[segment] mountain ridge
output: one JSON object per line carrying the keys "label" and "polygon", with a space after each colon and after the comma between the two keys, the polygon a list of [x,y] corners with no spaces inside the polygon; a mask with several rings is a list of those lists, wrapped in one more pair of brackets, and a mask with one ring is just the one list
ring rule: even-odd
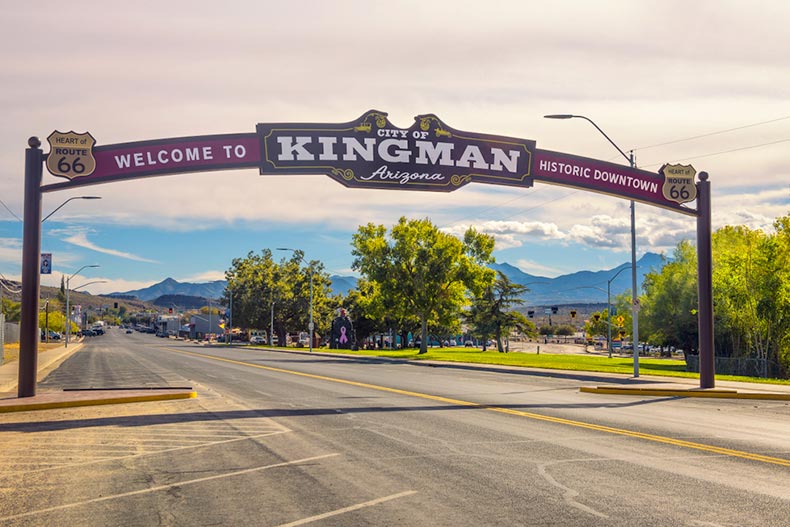
{"label": "mountain ridge", "polygon": [[[583,270],[552,278],[526,273],[510,263],[503,262],[491,264],[490,268],[501,272],[512,281],[525,286],[529,289],[523,297],[525,304],[538,305],[580,303],[604,303],[607,299],[607,288],[610,289],[611,299],[631,289],[631,283],[630,262],[622,264],[610,269],[597,271]],[[123,292],[112,293],[104,296],[125,297],[132,296],[144,301],[152,301],[164,295],[180,295],[216,299],[222,297],[227,282],[223,280],[200,283],[179,282],[169,277],[160,282],[145,288]],[[640,290],[646,274],[651,271],[660,270],[666,261],[661,254],[647,252],[637,262],[637,286]],[[346,295],[350,289],[356,287],[357,278],[352,276],[330,275],[333,294]]]}

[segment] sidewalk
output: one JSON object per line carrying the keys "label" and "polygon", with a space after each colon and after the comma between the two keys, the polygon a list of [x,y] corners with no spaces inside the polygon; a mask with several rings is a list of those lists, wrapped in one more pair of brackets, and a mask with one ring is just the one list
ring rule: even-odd
{"label": "sidewalk", "polygon": [[[0,365],[0,413],[41,410],[59,408],[152,401],[193,398],[197,397],[196,391],[185,388],[176,388],[101,390],[37,390],[34,397],[19,398],[17,393],[19,369],[19,360]],[[39,352],[37,368],[37,382],[42,380],[70,356],[81,348],[83,344],[81,340],[73,342],[67,349],[65,345]]]}

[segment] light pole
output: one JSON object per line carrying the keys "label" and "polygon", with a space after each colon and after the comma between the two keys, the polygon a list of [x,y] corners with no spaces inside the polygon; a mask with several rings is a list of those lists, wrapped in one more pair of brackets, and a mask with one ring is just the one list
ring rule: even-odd
{"label": "light pole", "polygon": [[82,199],[86,200],[101,199],[101,196],[75,196],[77,197],[72,197],[63,202],[45,217],[41,220],[42,224],[45,221],[61,208],[69,202],[76,199]]}
{"label": "light pole", "polygon": [[[310,286],[309,309],[309,323],[308,327],[309,331],[309,350],[311,354],[313,351],[313,332],[314,328],[313,315],[313,272],[312,265],[309,266],[310,274]],[[278,251],[290,251],[295,254],[297,253],[297,250],[290,248],[277,248]],[[299,260],[301,263],[304,259],[304,253],[301,253]]]}
{"label": "light pole", "polygon": [[271,301],[270,317],[270,321],[269,342],[269,346],[274,346],[273,342],[274,320],[274,307],[275,303],[273,299],[273,297]]}
{"label": "light pole", "polygon": [[[632,285],[632,330],[634,377],[639,377],[638,330],[638,313],[639,309],[638,304],[637,277],[636,254],[635,215],[635,202],[631,199],[630,206],[631,228],[631,251]],[[550,119],[567,119],[578,118],[586,120],[594,126],[616,149],[620,154],[628,160],[630,168],[635,168],[633,151],[628,155],[593,121],[585,116],[570,114],[550,114],[543,117]]]}
{"label": "light pole", "polygon": [[[66,332],[65,347],[68,347],[69,342],[70,338],[71,328],[70,301],[70,280],[80,272],[87,268],[96,268],[101,266],[97,264],[92,264],[90,265],[86,265],[82,267],[77,271],[66,279]],[[83,287],[90,284],[84,284],[79,287]]]}

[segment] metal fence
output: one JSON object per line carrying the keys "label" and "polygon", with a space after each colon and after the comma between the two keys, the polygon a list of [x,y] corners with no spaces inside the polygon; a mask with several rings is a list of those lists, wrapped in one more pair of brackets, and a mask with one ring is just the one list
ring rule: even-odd
{"label": "metal fence", "polygon": [[[784,378],[786,373],[779,363],[766,359],[750,358],[728,357],[715,357],[715,373],[723,375],[732,375],[763,378]],[[689,355],[685,356],[686,362],[686,371],[699,373],[699,355]]]}

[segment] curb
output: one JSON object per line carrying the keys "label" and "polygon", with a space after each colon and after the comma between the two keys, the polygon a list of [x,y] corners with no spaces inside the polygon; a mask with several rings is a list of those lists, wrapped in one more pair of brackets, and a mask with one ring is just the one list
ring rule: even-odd
{"label": "curb", "polygon": [[[106,397],[87,399],[63,399],[52,401],[31,402],[11,404],[4,405],[0,403],[0,413],[5,413],[79,407],[142,402],[161,401],[183,399],[197,398],[197,392],[191,390],[187,391],[153,394],[118,395]],[[20,399],[12,399],[16,402]]]}
{"label": "curb", "polygon": [[745,393],[727,389],[679,389],[657,388],[638,388],[600,387],[580,387],[580,392],[588,393],[620,395],[653,396],[667,396],[709,398],[746,399],[771,400],[779,400],[790,401],[790,394],[780,393],[755,393],[753,392]]}

